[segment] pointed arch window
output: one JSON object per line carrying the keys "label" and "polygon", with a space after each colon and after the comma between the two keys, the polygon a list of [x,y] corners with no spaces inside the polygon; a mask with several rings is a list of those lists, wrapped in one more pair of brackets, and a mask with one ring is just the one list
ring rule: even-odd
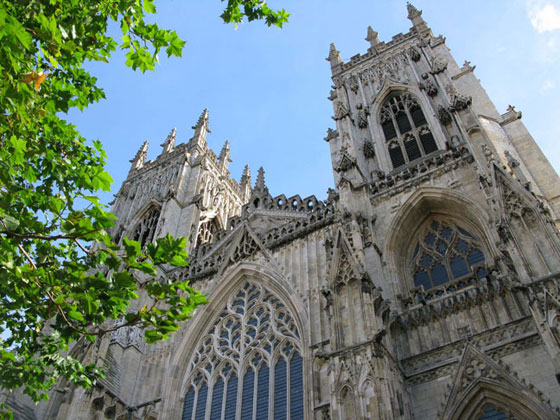
{"label": "pointed arch window", "polygon": [[464,229],[451,222],[439,220],[431,220],[421,232],[420,237],[416,245],[412,256],[414,285],[421,286],[426,291],[454,282],[457,288],[464,287],[475,278],[486,278],[485,259],[480,242],[476,237]]}
{"label": "pointed arch window", "polygon": [[183,407],[183,420],[209,419],[232,420],[240,413],[240,419],[304,419],[303,360],[301,356],[301,343],[300,334],[290,311],[276,296],[261,285],[247,282],[236,294],[232,295],[211,328],[201,340],[189,366],[188,381]]}
{"label": "pointed arch window", "polygon": [[155,232],[160,215],[160,209],[154,206],[146,212],[142,218],[138,223],[134,229],[132,235],[132,239],[141,243],[142,247],[143,246],[152,241],[154,237]]}
{"label": "pointed arch window", "polygon": [[396,169],[433,152],[438,149],[435,140],[422,110],[416,99],[409,94],[405,93],[398,95],[394,95],[387,99],[381,110],[381,124],[393,168]]}

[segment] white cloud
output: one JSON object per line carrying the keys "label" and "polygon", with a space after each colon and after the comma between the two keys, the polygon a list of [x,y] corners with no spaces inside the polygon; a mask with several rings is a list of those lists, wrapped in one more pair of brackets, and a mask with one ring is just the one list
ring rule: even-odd
{"label": "white cloud", "polygon": [[529,17],[534,28],[540,33],[557,30],[560,29],[560,11],[557,6],[550,4],[542,4],[542,2],[529,1],[528,5],[529,7]]}

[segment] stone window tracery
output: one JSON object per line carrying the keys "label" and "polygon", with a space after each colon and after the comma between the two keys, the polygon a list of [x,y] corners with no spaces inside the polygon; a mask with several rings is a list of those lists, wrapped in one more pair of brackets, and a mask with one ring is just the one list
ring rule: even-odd
{"label": "stone window tracery", "polygon": [[132,235],[132,239],[141,243],[142,247],[143,246],[152,241],[154,237],[156,227],[159,220],[160,214],[160,209],[156,207],[152,207],[151,209],[146,212],[142,218],[135,227]]}
{"label": "stone window tracery", "polygon": [[197,245],[205,243],[211,243],[213,239],[214,234],[219,230],[219,226],[215,219],[211,219],[201,223],[198,230],[197,239]]}
{"label": "stone window tracery", "polygon": [[391,161],[394,169],[398,168],[423,156],[431,153],[437,150],[437,145],[428,125],[427,121],[421,108],[417,101],[409,94],[405,93],[399,95],[391,96],[385,103],[381,109],[381,124],[387,145]]}
{"label": "stone window tracery", "polygon": [[425,291],[431,290],[440,286],[455,282],[457,288],[465,287],[474,277],[481,278],[486,277],[485,259],[480,242],[475,236],[455,224],[446,221],[432,220],[421,232],[419,240],[416,245],[412,256],[414,285],[423,287]]}
{"label": "stone window tracery", "polygon": [[276,296],[260,284],[246,282],[238,292],[230,297],[217,319],[201,340],[190,362],[188,370],[188,382],[183,409],[183,420],[221,419],[225,420],[274,418],[283,419],[303,419],[303,364],[300,334],[290,310]]}

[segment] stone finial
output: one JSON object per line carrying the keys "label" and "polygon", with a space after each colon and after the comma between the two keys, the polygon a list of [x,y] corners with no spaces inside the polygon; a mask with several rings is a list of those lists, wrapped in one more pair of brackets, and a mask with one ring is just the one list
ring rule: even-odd
{"label": "stone finial", "polygon": [[370,42],[371,48],[372,48],[380,42],[378,36],[378,32],[374,31],[371,26],[368,26],[367,31],[367,35],[365,39],[366,41]]}
{"label": "stone finial", "polygon": [[340,53],[336,48],[334,43],[331,43],[330,46],[329,55],[326,60],[330,62],[331,68],[331,70],[334,70],[338,65],[342,64],[342,60],[340,56]]}
{"label": "stone finial", "polygon": [[203,149],[207,148],[206,138],[207,134],[211,132],[209,128],[209,112],[207,108],[202,112],[195,126],[192,127],[195,131],[193,138],[189,142],[188,146],[191,148],[198,146]]}
{"label": "stone finial", "polygon": [[176,128],[173,128],[169,134],[164,142],[161,146],[163,149],[163,153],[169,153],[173,151],[175,147],[176,139]]}
{"label": "stone finial", "polygon": [[140,169],[144,164],[146,160],[149,143],[149,142],[150,141],[146,140],[143,144],[139,149],[134,158],[129,161],[133,164],[132,165],[131,169]]}
{"label": "stone finial", "polygon": [[261,166],[258,171],[257,179],[256,181],[255,190],[264,191],[266,188],[265,182],[264,171],[263,167]]}

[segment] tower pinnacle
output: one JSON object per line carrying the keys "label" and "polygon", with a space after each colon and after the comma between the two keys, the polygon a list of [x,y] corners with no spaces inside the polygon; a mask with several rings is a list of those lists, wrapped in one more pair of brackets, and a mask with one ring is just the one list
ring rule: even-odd
{"label": "tower pinnacle", "polygon": [[250,198],[251,194],[251,177],[249,165],[247,164],[244,169],[241,178],[240,185],[242,196],[244,200],[248,200]]}
{"label": "tower pinnacle", "polygon": [[202,112],[195,126],[191,127],[195,130],[193,137],[189,142],[188,146],[190,150],[191,149],[197,146],[203,150],[207,149],[207,144],[206,139],[207,133],[212,132],[209,128],[209,112],[207,108]]}
{"label": "tower pinnacle", "polygon": [[251,179],[250,168],[248,164],[246,165],[245,165],[241,178],[240,185],[241,183],[241,186],[249,185],[249,187],[251,183]]}
{"label": "tower pinnacle", "polygon": [[266,188],[265,182],[264,171],[263,167],[261,166],[258,171],[256,183],[255,188],[255,190],[262,191],[264,191]]}
{"label": "tower pinnacle", "polygon": [[230,157],[230,145],[229,140],[226,139],[226,140],[222,148],[218,159],[219,161],[220,167],[227,170],[229,163],[232,161]]}
{"label": "tower pinnacle", "polygon": [[368,26],[367,31],[367,35],[365,39],[366,41],[370,42],[372,48],[379,43],[378,32],[374,31],[371,26]]}
{"label": "tower pinnacle", "polygon": [[342,60],[339,52],[336,48],[334,43],[331,43],[330,46],[329,55],[326,60],[330,62],[332,72],[335,68],[341,64],[342,64]]}
{"label": "tower pinnacle", "polygon": [[176,128],[173,128],[167,137],[163,144],[161,144],[161,147],[163,147],[163,153],[169,153],[173,151],[175,147],[176,139]]}
{"label": "tower pinnacle", "polygon": [[412,23],[414,27],[419,31],[417,32],[422,32],[429,29],[426,23],[422,17],[422,11],[417,9],[409,1],[407,4],[408,18]]}
{"label": "tower pinnacle", "polygon": [[139,149],[136,154],[134,158],[129,161],[132,163],[131,168],[132,169],[140,169],[144,164],[146,160],[149,143],[149,142],[150,141],[146,140],[143,144]]}

